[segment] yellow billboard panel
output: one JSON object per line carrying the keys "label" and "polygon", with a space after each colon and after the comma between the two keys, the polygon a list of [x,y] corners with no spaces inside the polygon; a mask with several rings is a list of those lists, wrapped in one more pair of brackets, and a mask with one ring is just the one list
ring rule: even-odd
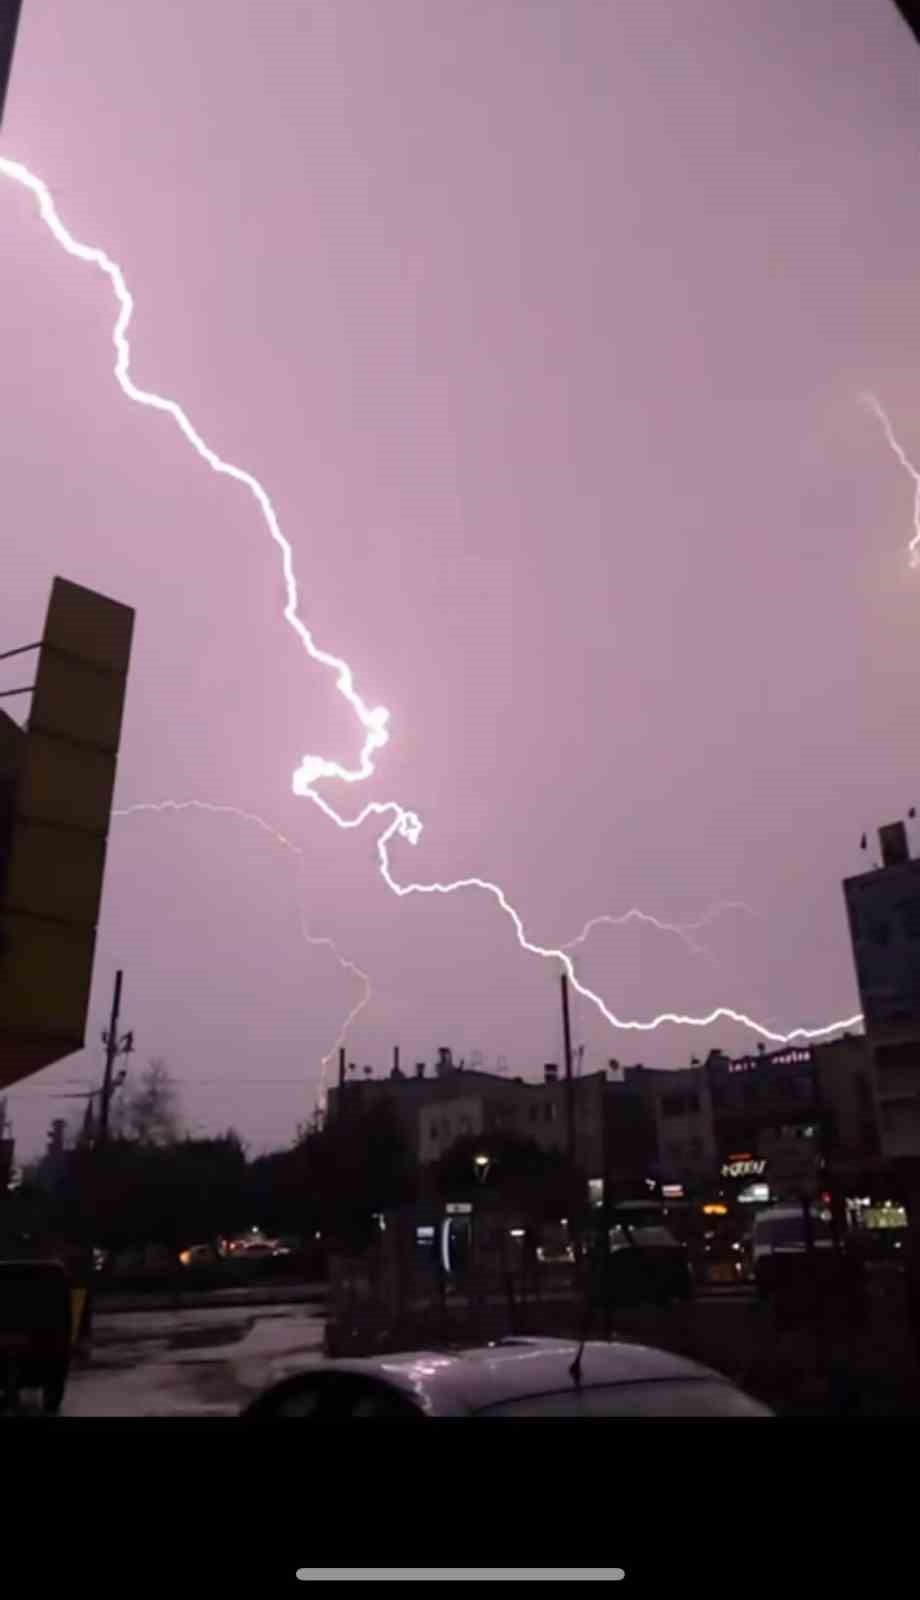
{"label": "yellow billboard panel", "polygon": [[3,948],[0,999],[4,1029],[19,1038],[34,1037],[65,1044],[64,1055],[83,1046],[86,1002],[91,978],[95,929],[64,926],[39,917],[27,919],[14,913],[0,914],[0,938]]}
{"label": "yellow billboard panel", "polygon": [[76,746],[68,740],[30,730],[19,779],[17,809],[19,817],[24,823],[40,822],[51,827],[75,829],[94,837],[107,834],[115,776],[115,755],[88,744]]}
{"label": "yellow billboard panel", "polygon": [[133,609],[58,577],[54,582],[38,659],[29,718],[25,731],[0,742],[0,755],[6,748],[6,826],[0,854],[0,1089],[83,1046],[134,617]]}
{"label": "yellow billboard panel", "polygon": [[79,829],[68,829],[22,820],[17,830],[16,847],[7,871],[5,904],[12,907],[28,905],[32,914],[63,920],[69,925],[95,926],[98,916],[105,856],[105,839]]}

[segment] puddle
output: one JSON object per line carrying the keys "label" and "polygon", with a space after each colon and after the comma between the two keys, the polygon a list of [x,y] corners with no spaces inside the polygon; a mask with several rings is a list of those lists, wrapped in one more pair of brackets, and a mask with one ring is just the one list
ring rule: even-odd
{"label": "puddle", "polygon": [[170,1351],[214,1348],[239,1343],[250,1333],[254,1324],[254,1318],[227,1328],[194,1328],[177,1332],[169,1341],[168,1347]]}

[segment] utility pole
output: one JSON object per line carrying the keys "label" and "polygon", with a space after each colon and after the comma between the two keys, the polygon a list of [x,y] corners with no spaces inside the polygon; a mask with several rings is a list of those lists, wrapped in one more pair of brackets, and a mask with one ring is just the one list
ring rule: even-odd
{"label": "utility pole", "polygon": [[566,1109],[566,1148],[570,1169],[574,1173],[576,1149],[573,1066],[567,973],[563,971],[561,975],[561,984],[565,1069]]}
{"label": "utility pole", "polygon": [[116,974],[109,1028],[106,1037],[106,1063],[101,1098],[98,1140],[100,1147],[105,1147],[108,1141],[110,1104],[113,1091],[113,1073],[114,1063],[119,1052],[118,1026],[121,998],[123,974],[120,968]]}

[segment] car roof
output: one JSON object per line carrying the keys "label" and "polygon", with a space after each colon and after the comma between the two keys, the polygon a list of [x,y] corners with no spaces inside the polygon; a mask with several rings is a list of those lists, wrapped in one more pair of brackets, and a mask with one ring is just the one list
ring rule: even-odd
{"label": "car roof", "polygon": [[[520,1337],[470,1349],[418,1351],[385,1356],[327,1361],[317,1371],[344,1373],[381,1380],[402,1391],[432,1417],[464,1416],[501,1403],[562,1391],[573,1385],[570,1369],[579,1346],[574,1340]],[[673,1380],[704,1379],[727,1382],[720,1374],[682,1357],[644,1345],[615,1341],[587,1341],[583,1348],[580,1378],[582,1388],[668,1379]]]}

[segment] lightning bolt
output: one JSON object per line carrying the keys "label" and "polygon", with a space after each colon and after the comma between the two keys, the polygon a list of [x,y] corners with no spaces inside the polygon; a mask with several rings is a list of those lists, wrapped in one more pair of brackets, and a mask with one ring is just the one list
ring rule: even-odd
{"label": "lightning bolt", "polygon": [[[302,881],[305,863],[305,851],[276,827],[257,814],[232,805],[218,804],[196,800],[182,801],[167,800],[159,802],[138,803],[113,811],[113,818],[125,818],[141,814],[196,811],[219,815],[228,815],[253,824],[296,857]],[[342,954],[331,936],[311,934],[307,928],[302,892],[297,901],[303,940],[311,946],[328,948],[342,969],[357,978],[362,987],[362,993],[348,1014],[327,1054],[321,1060],[319,1103],[325,1105],[327,1068],[339,1048],[343,1044],[354,1021],[371,999],[372,991],[369,977],[356,963]]]}
{"label": "lightning bolt", "polygon": [[585,942],[594,928],[601,925],[616,926],[625,926],[634,921],[653,927],[659,932],[674,935],[681,939],[693,954],[712,959],[712,952],[705,946],[692,939],[691,934],[708,926],[723,913],[729,911],[740,911],[751,917],[756,915],[744,902],[728,901],[719,903],[713,907],[698,921],[682,924],[668,923],[638,908],[633,908],[619,916],[604,914],[591,918],[584,926],[579,934],[560,948],[568,952],[577,948]]}
{"label": "lightning bolt", "polygon": [[[130,375],[130,346],[127,333],[135,307],[121,268],[102,250],[79,242],[63,224],[47,185],[21,163],[0,156],[0,173],[28,190],[36,200],[41,218],[65,253],[100,270],[109,280],[119,307],[112,334],[116,355],[114,376],[125,396],[135,403],[169,415],[187,441],[213,471],[245,486],[256,500],[271,537],[281,553],[286,598],[283,617],[297,635],[311,660],[335,672],[337,686],[365,732],[358,766],[351,770],[317,755],[304,755],[292,779],[294,793],[310,800],[340,829],[360,828],[369,817],[390,818],[376,843],[382,878],[396,897],[450,895],[471,889],[491,896],[511,921],[522,950],[560,963],[576,991],[617,1030],[651,1032],[667,1023],[704,1029],[723,1019],[734,1022],[776,1043],[819,1038],[860,1023],[859,1014],[811,1029],[797,1028],[786,1034],[773,1031],[733,1008],[719,1007],[704,1016],[693,1017],[667,1011],[649,1020],[623,1020],[608,1008],[600,996],[580,984],[567,950],[541,946],[526,938],[521,918],[498,885],[475,877],[446,883],[398,883],[391,872],[389,846],[395,837],[417,846],[424,826],[416,813],[394,802],[371,802],[352,818],[342,817],[313,787],[318,781],[333,778],[352,785],[373,775],[375,754],[389,741],[389,711],[383,707],[370,708],[356,690],[352,671],[346,662],[318,646],[300,616],[292,548],[282,531],[270,495],[253,475],[223,460],[204,440],[176,401],[137,387]],[[195,803],[160,802],[161,807]]]}
{"label": "lightning bolt", "polygon": [[872,393],[867,393],[862,396],[865,403],[874,413],[882,426],[888,445],[902,466],[912,479],[914,486],[913,521],[914,534],[908,545],[908,559],[912,567],[920,567],[920,471],[912,464],[896,437],[887,414],[877,398]]}

